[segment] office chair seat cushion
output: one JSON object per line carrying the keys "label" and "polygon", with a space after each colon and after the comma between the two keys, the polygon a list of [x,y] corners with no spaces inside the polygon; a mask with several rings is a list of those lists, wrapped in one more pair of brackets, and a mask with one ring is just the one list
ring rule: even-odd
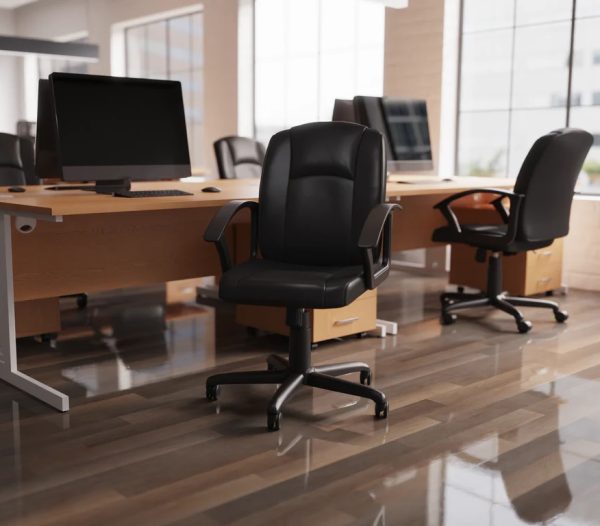
{"label": "office chair seat cushion", "polygon": [[221,276],[219,295],[224,300],[236,303],[304,308],[333,308],[348,305],[366,291],[362,266],[341,267],[337,266],[315,266],[292,264],[268,260],[250,260],[227,271]]}
{"label": "office chair seat cushion", "polygon": [[467,224],[461,226],[461,232],[457,233],[454,229],[449,226],[440,227],[434,231],[432,239],[437,242],[450,243],[459,243],[494,251],[499,251],[510,254],[542,248],[551,244],[554,240],[542,240],[538,242],[529,241],[525,242],[517,240],[507,243],[504,237],[507,232],[507,224],[488,225],[480,224]]}

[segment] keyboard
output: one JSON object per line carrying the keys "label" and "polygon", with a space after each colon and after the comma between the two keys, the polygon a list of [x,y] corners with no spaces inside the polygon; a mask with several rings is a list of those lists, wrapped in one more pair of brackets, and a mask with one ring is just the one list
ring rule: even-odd
{"label": "keyboard", "polygon": [[134,198],[157,197],[187,196],[193,195],[195,194],[179,190],[154,190],[132,191],[118,191],[113,194],[117,197]]}

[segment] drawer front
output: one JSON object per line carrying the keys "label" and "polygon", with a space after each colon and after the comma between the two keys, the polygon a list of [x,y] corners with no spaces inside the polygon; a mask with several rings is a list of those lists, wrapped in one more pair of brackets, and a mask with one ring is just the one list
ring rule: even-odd
{"label": "drawer front", "polygon": [[368,291],[350,305],[341,308],[331,309],[317,309],[313,311],[313,342],[317,342],[367,331],[375,329],[376,323],[377,298],[375,291]]}
{"label": "drawer front", "polygon": [[562,240],[557,240],[554,244],[549,247],[533,251],[527,252],[527,264],[526,295],[537,294],[556,289],[560,287],[562,283]]}

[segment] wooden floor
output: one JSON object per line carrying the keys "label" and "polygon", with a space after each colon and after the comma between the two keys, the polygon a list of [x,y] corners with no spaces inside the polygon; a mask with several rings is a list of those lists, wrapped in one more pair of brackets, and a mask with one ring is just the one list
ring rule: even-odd
{"label": "wooden floor", "polygon": [[375,385],[386,392],[392,408],[387,421],[373,420],[373,405],[348,396],[306,389],[285,408],[281,432],[266,433],[264,410],[271,386],[224,387],[219,404],[203,400],[203,381],[210,372],[260,367],[267,353],[285,346],[285,339],[272,336],[251,337],[234,325],[231,307],[163,307],[160,294],[148,293],[135,298],[93,298],[86,312],[67,312],[64,332],[55,349],[37,342],[20,342],[21,368],[73,396],[71,413],[61,415],[4,384],[0,385],[0,523],[4,525],[257,525],[500,526],[526,524],[579,525],[600,524],[600,294],[572,291],[561,300],[572,316],[567,325],[556,325],[550,312],[527,310],[535,329],[528,335],[517,334],[512,320],[501,314],[464,314],[454,327],[439,326],[437,296],[445,280],[394,273],[380,291],[380,317],[400,322],[400,334],[384,339],[352,339],[320,345],[313,355],[316,363],[365,359],[375,370]]}

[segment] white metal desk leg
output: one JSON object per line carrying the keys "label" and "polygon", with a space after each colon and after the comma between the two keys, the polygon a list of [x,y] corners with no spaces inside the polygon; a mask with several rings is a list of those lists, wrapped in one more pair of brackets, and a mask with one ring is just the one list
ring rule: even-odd
{"label": "white metal desk leg", "polygon": [[0,213],[0,378],[10,384],[62,412],[69,410],[69,397],[62,393],[18,371],[17,366],[15,317],[13,279],[11,229],[11,216]]}

